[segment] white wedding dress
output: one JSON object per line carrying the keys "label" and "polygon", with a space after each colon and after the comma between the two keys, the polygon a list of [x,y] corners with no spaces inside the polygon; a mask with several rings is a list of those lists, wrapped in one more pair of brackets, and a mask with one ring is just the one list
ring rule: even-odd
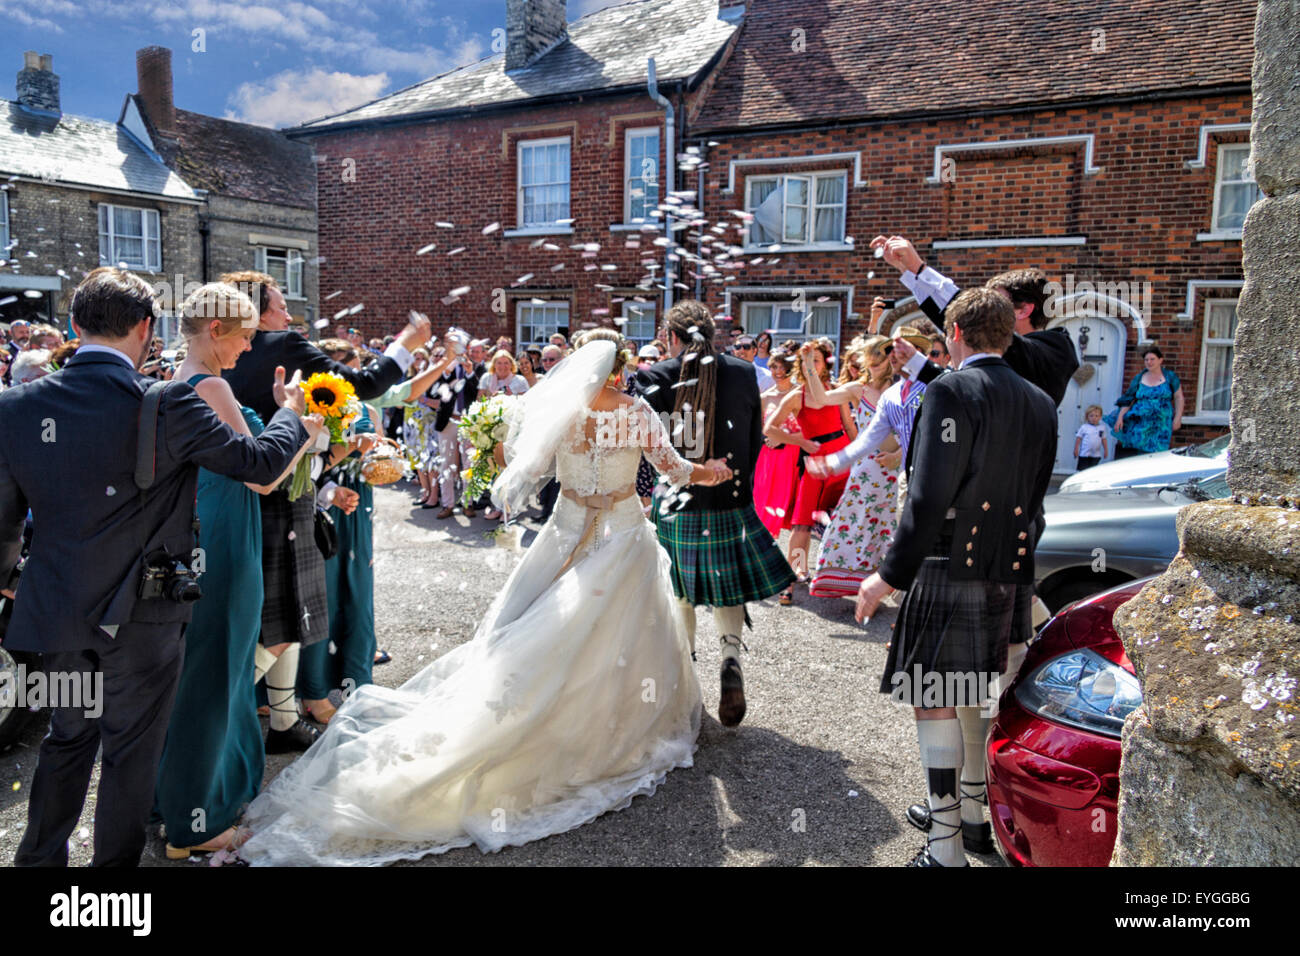
{"label": "white wedding dress", "polygon": [[[669,560],[633,493],[595,512],[564,495],[469,642],[447,653],[398,689],[364,685],[341,706],[320,741],[284,771],[250,807],[245,820],[254,833],[240,852],[253,865],[378,865],[476,844],[484,853],[567,831],[654,791],[671,769],[691,766],[700,723],[701,697],[686,634],[669,582]],[[556,475],[567,494],[615,496],[633,487],[641,451],[675,485],[686,484],[692,466],[676,454],[650,407],[641,400],[629,408],[631,442],[595,441],[597,415],[581,407],[552,451]]]}

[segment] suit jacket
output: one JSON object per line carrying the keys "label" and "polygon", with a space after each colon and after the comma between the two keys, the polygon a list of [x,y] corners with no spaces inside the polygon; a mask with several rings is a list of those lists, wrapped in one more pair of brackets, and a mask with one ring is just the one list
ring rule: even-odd
{"label": "suit jacket", "polygon": [[466,411],[477,398],[479,380],[486,371],[485,366],[481,363],[474,368],[472,373],[464,372],[462,367],[457,365],[442,375],[431,389],[442,400],[435,414],[435,431],[440,432],[448,426],[454,413],[456,404],[454,392],[445,392],[444,389],[453,389],[456,378],[456,369],[461,368],[465,380],[460,393],[464,398],[463,407]]}
{"label": "suit jacket", "polygon": [[[757,381],[751,364],[731,356],[719,354],[715,358],[717,390],[715,398],[713,450],[705,449],[693,461],[700,462],[709,457],[724,457],[734,473],[733,481],[716,486],[692,488],[692,496],[682,510],[727,510],[753,504],[753,480],[755,465],[762,446],[763,421]],[[674,358],[637,372],[633,380],[634,390],[658,413],[672,413],[676,395],[673,386],[679,381],[682,365],[681,358]],[[678,451],[685,456],[691,449],[679,447]],[[688,445],[687,434],[683,428],[683,443]]]}
{"label": "suit jacket", "polygon": [[34,530],[30,555],[19,583],[6,647],[44,652],[81,650],[101,645],[119,625],[131,622],[160,624],[189,621],[193,607],[161,599],[139,600],[137,591],[145,556],[169,555],[188,564],[197,545],[195,500],[199,466],[240,481],[268,483],[282,473],[308,436],[294,412],[278,409],[259,438],[242,435],[225,425],[189,385],[176,381],[165,390],[158,417],[154,484],[148,492],[139,492],[133,481],[141,399],[153,381],[107,353],[77,353],[60,371],[0,395],[0,580],[6,579],[18,557],[24,521],[30,506]]}
{"label": "suit jacket", "polygon": [[[1014,334],[1012,342],[1003,355],[1004,360],[1020,375],[1047,393],[1058,407],[1063,400],[1071,377],[1080,365],[1077,351],[1067,332],[1061,328],[1034,331],[1026,335]],[[941,331],[944,327],[944,312],[933,299],[928,297],[918,305]],[[943,370],[933,362],[928,362],[918,375],[918,379],[927,384]]]}
{"label": "suit jacket", "polygon": [[260,331],[253,336],[250,351],[240,356],[235,367],[222,373],[240,403],[252,409],[267,422],[277,409],[273,393],[275,367],[284,366],[287,379],[296,370],[301,371],[303,381],[316,372],[330,372],[338,375],[352,384],[359,399],[364,400],[378,397],[403,378],[402,369],[393,358],[383,357],[359,371],[334,361],[295,331],[272,332]]}
{"label": "suit jacket", "polygon": [[923,560],[932,553],[950,509],[956,512],[948,576],[954,580],[978,580],[1032,584],[1034,576],[1033,556],[1037,518],[1050,481],[1057,443],[1057,414],[1048,395],[1015,372],[1001,357],[991,356],[934,379],[927,389],[910,442],[907,500],[890,549],[880,568],[880,574],[893,588],[908,589]]}

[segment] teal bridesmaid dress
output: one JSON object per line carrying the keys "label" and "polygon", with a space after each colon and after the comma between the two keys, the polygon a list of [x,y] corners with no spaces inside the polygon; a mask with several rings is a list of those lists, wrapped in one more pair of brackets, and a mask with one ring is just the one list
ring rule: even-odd
{"label": "teal bridesmaid dress", "polygon": [[[160,768],[156,791],[157,811],[165,824],[168,843],[176,847],[192,847],[212,839],[237,822],[244,808],[260,790],[266,760],[254,689],[254,655],[260,629],[263,592],[261,564],[262,532],[259,495],[237,481],[200,468],[197,499],[204,567],[199,582],[203,593],[185,633],[185,656]],[[257,414],[245,406],[241,410],[252,434],[260,434],[264,426]],[[198,375],[188,381],[191,386],[207,376]]]}
{"label": "teal bridesmaid dress", "polygon": [[[377,646],[374,623],[373,524],[373,488],[360,475],[360,456],[355,452],[333,468],[328,478],[359,493],[359,503],[351,515],[344,515],[337,507],[329,510],[337,530],[338,548],[335,556],[325,561],[331,639],[301,648],[297,689],[300,699],[323,700],[336,687],[347,694],[364,684],[372,683],[373,661]],[[374,433],[373,423],[366,411],[353,426],[355,433]]]}

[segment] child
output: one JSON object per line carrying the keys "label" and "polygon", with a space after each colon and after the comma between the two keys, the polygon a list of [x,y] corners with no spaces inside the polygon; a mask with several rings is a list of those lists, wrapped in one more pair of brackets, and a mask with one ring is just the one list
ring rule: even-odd
{"label": "child", "polygon": [[1076,434],[1074,451],[1077,461],[1077,472],[1097,465],[1107,454],[1106,428],[1101,423],[1103,411],[1100,406],[1092,405],[1085,412],[1086,423],[1080,426]]}

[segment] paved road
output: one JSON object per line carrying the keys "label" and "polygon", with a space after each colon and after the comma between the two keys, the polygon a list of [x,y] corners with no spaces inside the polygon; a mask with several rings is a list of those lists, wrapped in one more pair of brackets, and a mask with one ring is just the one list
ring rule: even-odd
{"label": "paved road", "polygon": [[[813,599],[801,588],[794,608],[780,608],[773,599],[750,607],[755,626],[744,661],[749,711],[739,731],[724,730],[716,719],[720,658],[711,618],[701,613],[697,663],[707,710],[694,767],[672,772],[657,793],[571,832],[489,856],[468,848],[411,865],[901,865],[920,847],[921,837],[902,818],[903,807],[920,796],[924,785],[910,711],[876,692],[894,611],[881,611],[865,630],[854,623],[850,601]],[[411,510],[412,494],[402,485],[376,491],[377,630],[395,662],[375,670],[379,683],[399,684],[436,657],[470,638],[476,622],[505,581],[518,556],[483,538],[490,525],[482,518],[435,521],[433,511]],[[0,755],[0,864],[11,861],[25,822],[26,801],[41,730],[31,726],[21,744]],[[93,789],[70,855],[74,865],[89,863],[94,801]],[[153,838],[146,849],[145,865],[179,865],[163,859],[162,840]],[[267,774],[273,777],[288,761],[273,756]],[[972,864],[1000,865],[998,858],[970,856]]]}

